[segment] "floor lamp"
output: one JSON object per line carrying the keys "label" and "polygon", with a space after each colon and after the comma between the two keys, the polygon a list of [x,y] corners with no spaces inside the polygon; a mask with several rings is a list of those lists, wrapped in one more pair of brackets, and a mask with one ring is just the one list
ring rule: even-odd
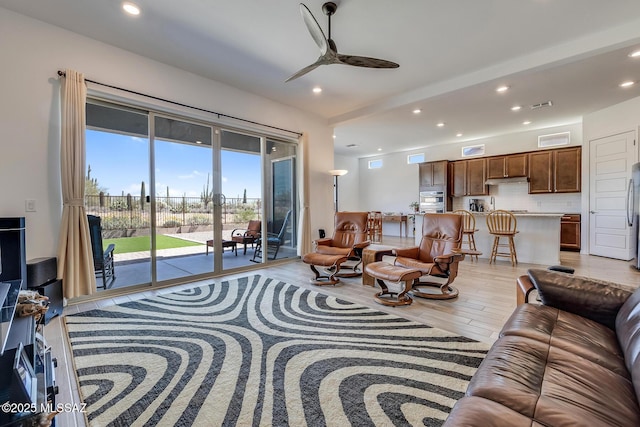
{"label": "floor lamp", "polygon": [[335,212],[338,212],[338,177],[344,175],[348,173],[348,170],[330,170],[329,172],[334,178],[334,194]]}

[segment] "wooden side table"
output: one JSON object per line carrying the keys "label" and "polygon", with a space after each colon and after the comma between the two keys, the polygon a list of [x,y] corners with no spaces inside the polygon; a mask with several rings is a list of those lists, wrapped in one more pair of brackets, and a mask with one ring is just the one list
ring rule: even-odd
{"label": "wooden side table", "polygon": [[388,255],[392,255],[392,250],[395,248],[391,246],[380,245],[376,244],[372,244],[364,248],[362,257],[363,263],[363,268],[362,281],[363,285],[375,287],[375,279],[371,276],[365,272],[365,266],[370,263],[381,261],[383,256]]}
{"label": "wooden side table", "polygon": [[[222,247],[223,253],[225,248],[231,248],[231,252],[235,253],[236,257],[237,255],[237,244],[235,241],[223,240],[222,243]],[[209,246],[213,248],[214,244],[214,240],[207,240],[206,245],[206,255],[208,255],[209,250]]]}
{"label": "wooden side table", "polygon": [[399,236],[402,237],[403,223],[404,225],[404,229],[405,237],[408,237],[408,220],[407,215],[385,215],[381,218],[383,222],[395,222],[399,223]]}

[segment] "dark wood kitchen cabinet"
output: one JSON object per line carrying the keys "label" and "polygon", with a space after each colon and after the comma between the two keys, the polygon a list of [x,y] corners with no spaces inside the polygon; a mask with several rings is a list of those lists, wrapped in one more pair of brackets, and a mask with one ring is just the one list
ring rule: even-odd
{"label": "dark wood kitchen cabinet", "polygon": [[555,192],[559,193],[564,192],[581,192],[581,147],[571,148],[554,150],[554,172]]}
{"label": "dark wood kitchen cabinet", "polygon": [[448,160],[442,161],[419,163],[419,183],[420,191],[429,190],[438,190],[442,191],[446,188],[447,180],[447,176]]}
{"label": "dark wood kitchen cabinet", "polygon": [[579,251],[581,247],[581,214],[566,214],[561,217],[561,227],[560,250],[566,250]]}
{"label": "dark wood kitchen cabinet", "polygon": [[488,187],[485,183],[486,179],[486,163],[485,158],[480,158],[476,159],[457,161],[450,163],[452,184],[451,182],[452,197],[488,195]]}
{"label": "dark wood kitchen cabinet", "polygon": [[467,189],[466,183],[467,171],[466,173],[467,168],[466,161],[456,161],[450,163],[451,189],[451,195],[455,197],[459,197],[467,195],[466,193]]}
{"label": "dark wood kitchen cabinet", "polygon": [[528,157],[526,153],[519,154],[491,157],[487,158],[487,179],[493,179],[517,177],[526,177],[528,172],[527,167],[528,162],[527,161]]}
{"label": "dark wood kitchen cabinet", "polygon": [[529,194],[548,193],[556,193],[581,192],[581,147],[570,147],[572,148],[559,149],[529,153],[528,157],[529,167]]}

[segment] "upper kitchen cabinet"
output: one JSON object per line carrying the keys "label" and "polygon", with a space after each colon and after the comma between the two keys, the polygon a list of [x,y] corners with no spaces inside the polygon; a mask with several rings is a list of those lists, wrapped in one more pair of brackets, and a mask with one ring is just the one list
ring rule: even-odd
{"label": "upper kitchen cabinet", "polygon": [[518,177],[526,177],[528,172],[527,167],[528,162],[527,161],[528,157],[526,153],[492,157],[487,158],[487,179],[494,179]]}
{"label": "upper kitchen cabinet", "polygon": [[554,170],[555,192],[581,192],[581,147],[576,147],[572,148],[554,150],[554,159],[555,165]]}
{"label": "upper kitchen cabinet", "polygon": [[528,154],[529,169],[529,194],[548,193],[556,193],[581,192],[581,146],[561,149],[549,150],[534,152]]}
{"label": "upper kitchen cabinet", "polygon": [[445,161],[425,162],[419,164],[419,184],[420,190],[432,190],[436,189],[442,191],[446,190],[448,161],[444,160]]}
{"label": "upper kitchen cabinet", "polygon": [[486,162],[484,157],[476,159],[456,161],[451,163],[451,185],[452,193],[451,195],[455,197],[468,196],[488,195],[488,186],[484,185],[487,178],[486,169]]}

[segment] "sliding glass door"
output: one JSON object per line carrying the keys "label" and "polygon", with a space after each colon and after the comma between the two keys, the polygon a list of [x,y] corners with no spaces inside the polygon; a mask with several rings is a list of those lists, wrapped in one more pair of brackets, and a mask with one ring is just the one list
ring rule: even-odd
{"label": "sliding glass door", "polygon": [[261,137],[223,129],[220,133],[221,157],[221,185],[224,198],[221,215],[223,247],[224,251],[222,259],[222,268],[226,270],[251,265],[255,262],[260,262],[261,258],[256,258],[256,248],[260,241],[262,230],[262,196]]}
{"label": "sliding glass door", "polygon": [[98,101],[91,101],[87,106],[87,188],[85,200],[89,214],[101,216],[105,249],[110,242],[115,244],[116,278],[111,287],[163,284],[200,278],[296,256],[297,225],[296,144],[254,133],[219,127],[210,123]]}
{"label": "sliding glass door", "polygon": [[153,115],[154,129],[152,149],[154,164],[154,180],[153,205],[155,213],[154,242],[156,258],[156,281],[165,281],[213,272],[215,247],[214,206],[217,204],[213,168],[214,156],[212,127],[173,118]]}
{"label": "sliding glass door", "polygon": [[264,192],[268,195],[265,200],[265,224],[267,232],[266,246],[267,250],[261,254],[263,259],[268,262],[297,256],[297,219],[298,215],[297,206],[296,171],[296,145],[278,141],[266,139],[266,151],[263,159],[266,181]]}
{"label": "sliding glass door", "polygon": [[[89,103],[86,108],[87,125],[86,138],[86,152],[85,203],[87,214],[99,217],[102,230],[102,242],[92,241],[93,245],[101,246],[97,251],[103,251],[114,244],[115,280],[106,283],[106,289],[142,284],[149,284],[152,280],[151,224],[150,205],[147,196],[150,183],[150,159],[149,118],[147,112],[130,108],[101,103]],[[102,286],[102,279],[96,278],[98,287]]]}

